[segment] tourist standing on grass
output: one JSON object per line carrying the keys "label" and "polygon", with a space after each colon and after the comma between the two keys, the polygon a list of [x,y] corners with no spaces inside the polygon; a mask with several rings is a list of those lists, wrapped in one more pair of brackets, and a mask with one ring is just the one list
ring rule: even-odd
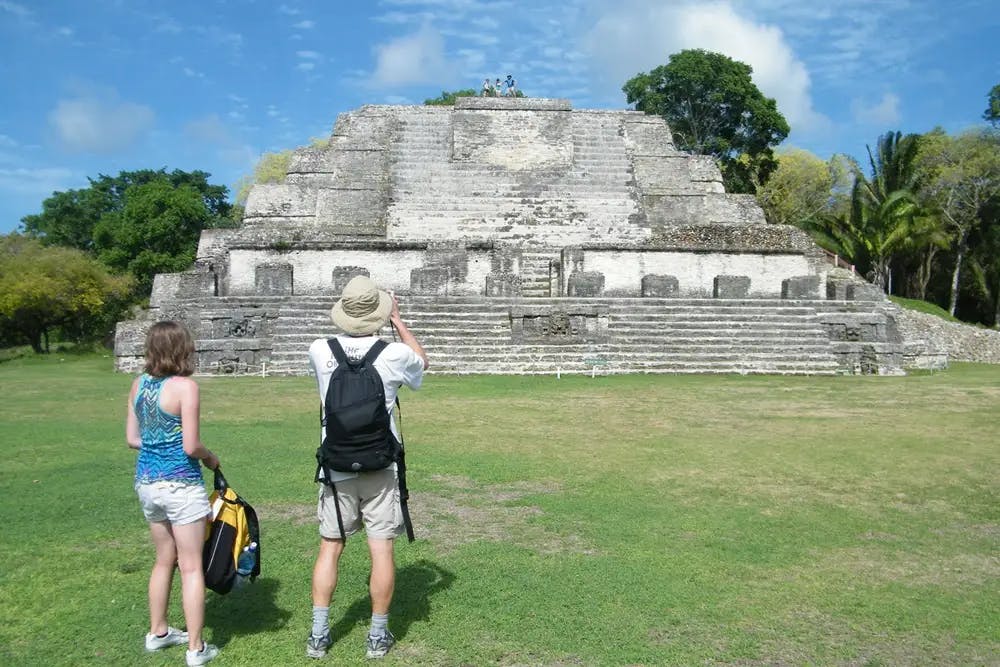
{"label": "tourist standing on grass", "polygon": [[[320,545],[312,577],[313,622],[306,649],[307,657],[324,658],[332,642],[329,627],[329,607],[337,582],[339,560],[348,537],[364,527],[371,560],[369,588],[372,608],[371,624],[366,643],[366,657],[382,658],[396,642],[388,627],[388,616],[395,583],[394,540],[404,529],[395,464],[384,469],[362,472],[340,472],[321,467],[316,476],[321,483],[318,505]],[[355,276],[346,286],[331,312],[332,321],[343,333],[329,340],[321,338],[314,341],[309,350],[310,363],[317,379],[320,401],[324,405],[331,378],[338,364],[333,348],[335,340],[351,364],[366,356],[379,339],[378,332],[389,322],[402,341],[389,343],[380,351],[372,364],[382,381],[391,432],[399,443],[399,429],[393,417],[396,396],[401,386],[419,389],[428,362],[423,348],[401,319],[396,296],[381,290],[369,277]],[[321,442],[326,436],[325,425],[321,433]]]}
{"label": "tourist standing on grass", "polygon": [[[129,447],[139,450],[135,475],[135,487],[157,552],[148,585],[150,629],[145,638],[145,650],[152,651],[187,643],[186,661],[189,666],[203,665],[218,655],[218,648],[202,640],[205,592],[202,555],[210,507],[201,472],[200,463],[213,470],[219,466],[219,459],[201,443],[199,432],[200,397],[197,383],[189,377],[193,372],[194,342],[189,332],[179,323],[167,321],[154,324],[146,336],[144,373],[133,382],[129,396],[126,426],[126,440]],[[182,601],[187,632],[168,626],[167,611],[175,563],[180,572],[182,583]]]}

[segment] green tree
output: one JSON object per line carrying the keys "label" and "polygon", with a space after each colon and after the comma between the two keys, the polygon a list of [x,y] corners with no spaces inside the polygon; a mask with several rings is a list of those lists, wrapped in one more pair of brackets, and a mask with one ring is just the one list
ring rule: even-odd
{"label": "green tree", "polygon": [[870,173],[867,177],[858,166],[854,168],[854,184],[851,191],[849,210],[831,223],[831,234],[839,239],[856,264],[868,267],[871,279],[885,291],[893,293],[891,265],[894,255],[912,244],[912,236],[917,230],[916,222],[921,211],[916,194],[918,171],[915,164],[919,143],[919,135],[903,135],[899,132],[890,132],[879,137],[875,152],[868,146]]}
{"label": "green tree", "polygon": [[210,173],[196,170],[191,172],[176,170],[169,173],[164,169],[154,170],[147,169],[135,171],[123,171],[114,177],[101,174],[95,179],[89,179],[89,188],[54,193],[42,203],[42,213],[22,217],[22,228],[26,234],[39,238],[46,244],[72,247],[91,252],[95,250],[93,239],[94,228],[103,216],[121,211],[129,188],[154,182],[165,183],[174,188],[189,187],[198,192],[209,215],[206,227],[220,227],[231,226],[227,186],[209,184]]}
{"label": "green tree", "polygon": [[767,182],[757,190],[757,197],[770,223],[793,225],[808,230],[823,226],[824,220],[846,206],[847,194],[850,188],[851,164],[842,156],[834,156],[827,162],[807,150],[792,149],[787,151],[780,151],[776,156],[778,166]]}
{"label": "green tree", "polygon": [[731,192],[754,193],[757,186],[764,184],[777,166],[772,149],[788,136],[789,127],[773,99],[765,97],[751,80],[752,67],[720,54],[694,48],[671,55],[667,64],[629,79],[623,87],[628,102],[638,110],[664,117],[669,124],[675,145],[680,149],[715,157],[720,164],[727,190]]}
{"label": "green tree", "polygon": [[475,97],[478,92],[474,89],[464,89],[450,92],[442,91],[440,97],[425,99],[424,105],[449,106],[453,106],[457,97]]}
{"label": "green tree", "polygon": [[949,230],[955,255],[949,294],[949,311],[953,316],[956,310],[962,273],[970,246],[970,240],[981,225],[986,208],[1000,196],[1000,134],[989,130],[971,130],[954,137],[939,131],[927,134],[922,145],[920,156],[925,175],[924,193],[934,205]]}
{"label": "green tree", "polygon": [[193,263],[201,230],[207,228],[213,215],[206,207],[200,192],[196,188],[186,185],[175,187],[166,182],[159,180],[129,187],[123,197],[125,203],[121,210],[105,214],[94,229],[94,246],[99,260],[114,271],[127,272],[135,277],[138,294],[148,294],[156,273],[185,270]]}
{"label": "green tree", "polygon": [[983,115],[983,119],[988,121],[995,127],[1000,127],[1000,83],[993,87],[988,95],[988,106]]}
{"label": "green tree", "polygon": [[[237,194],[235,200],[237,206],[244,207],[248,198],[250,190],[255,183],[281,183],[285,181],[293,153],[291,149],[275,152],[264,152],[254,168],[253,174],[242,177],[236,187]],[[317,139],[312,143],[315,147]]]}
{"label": "green tree", "polygon": [[131,277],[112,276],[105,267],[81,251],[69,248],[44,246],[39,241],[16,234],[0,237],[0,328],[15,333],[29,343],[36,353],[49,352],[49,332],[58,327],[80,336],[89,333],[107,333],[94,331],[99,325],[113,322],[124,307],[132,285]]}

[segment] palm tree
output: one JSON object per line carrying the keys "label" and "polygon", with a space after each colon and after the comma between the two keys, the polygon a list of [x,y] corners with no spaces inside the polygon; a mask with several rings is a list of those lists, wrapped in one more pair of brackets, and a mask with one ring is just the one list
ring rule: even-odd
{"label": "palm tree", "polygon": [[915,162],[918,146],[918,135],[903,135],[899,132],[890,132],[879,137],[875,153],[867,146],[871,173],[867,178],[858,166],[854,165],[854,182],[851,193],[849,210],[831,222],[830,234],[853,259],[855,264],[870,264],[872,281],[888,292],[892,291],[891,263],[894,255],[912,242],[919,206],[915,193],[917,182]]}

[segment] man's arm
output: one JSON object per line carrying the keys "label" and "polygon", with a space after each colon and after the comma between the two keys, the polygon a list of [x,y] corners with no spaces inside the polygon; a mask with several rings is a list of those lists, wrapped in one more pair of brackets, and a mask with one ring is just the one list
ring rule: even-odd
{"label": "man's arm", "polygon": [[401,318],[398,306],[398,302],[394,294],[390,293],[393,303],[392,309],[389,320],[391,324],[399,335],[400,341],[412,349],[423,361],[423,367],[425,371],[429,366],[429,364],[426,353],[419,342],[405,324]]}

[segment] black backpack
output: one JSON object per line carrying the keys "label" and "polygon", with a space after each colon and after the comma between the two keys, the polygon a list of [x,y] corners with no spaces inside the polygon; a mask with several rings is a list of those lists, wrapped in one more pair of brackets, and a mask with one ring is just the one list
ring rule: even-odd
{"label": "black backpack", "polygon": [[[336,489],[328,471],[351,472],[364,472],[384,469],[395,463],[404,523],[410,542],[414,539],[407,505],[408,493],[406,486],[404,449],[402,444],[391,431],[389,412],[385,404],[385,392],[382,379],[373,364],[387,344],[384,340],[377,340],[361,360],[350,362],[336,337],[326,341],[338,364],[330,379],[325,398],[321,422],[325,429],[325,436],[317,452],[316,481],[321,481]],[[336,508],[339,527],[344,535],[339,503]]]}
{"label": "black backpack", "polygon": [[372,364],[387,344],[384,340],[377,340],[362,360],[350,362],[338,340],[334,338],[327,341],[338,364],[331,377],[325,397],[323,422],[326,434],[317,454],[320,465],[340,472],[358,472],[384,469],[396,461],[399,445],[391,431],[389,414],[385,404],[385,394],[382,378]]}

